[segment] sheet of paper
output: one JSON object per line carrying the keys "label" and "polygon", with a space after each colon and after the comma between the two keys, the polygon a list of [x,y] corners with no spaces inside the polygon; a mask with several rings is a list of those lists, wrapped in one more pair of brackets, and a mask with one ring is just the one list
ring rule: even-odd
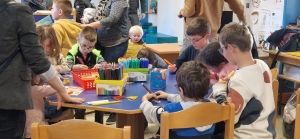
{"label": "sheet of paper", "polygon": [[80,87],[76,86],[65,86],[65,87],[68,93],[69,92],[73,92],[72,93],[68,95],[74,96],[78,96],[81,92],[82,93],[84,89]]}

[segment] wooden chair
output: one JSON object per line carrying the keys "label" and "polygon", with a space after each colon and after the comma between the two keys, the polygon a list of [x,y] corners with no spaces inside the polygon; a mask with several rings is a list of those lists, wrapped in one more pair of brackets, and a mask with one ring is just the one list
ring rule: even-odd
{"label": "wooden chair", "polygon": [[274,68],[270,70],[272,75],[272,80],[273,80],[277,79],[278,73],[278,69],[276,68]]}
{"label": "wooden chair", "polygon": [[279,83],[277,79],[276,79],[272,81],[272,87],[274,99],[275,109],[275,115],[272,121],[272,122],[274,126],[275,129],[276,126],[276,117],[277,119],[276,115],[277,111],[276,113],[278,102],[278,91]]}
{"label": "wooden chair", "polygon": [[300,87],[297,91],[297,100],[296,113],[295,124],[294,135],[294,139],[299,139],[300,137],[300,131],[299,133],[300,127]]}
{"label": "wooden chair", "polygon": [[182,128],[188,128],[195,127],[204,126],[216,123],[221,121],[225,121],[225,139],[233,139],[234,135],[234,124],[235,108],[234,104],[231,103],[227,105],[223,106],[219,104],[210,102],[209,102],[201,104],[197,105],[196,105],[184,110],[177,112],[173,113],[163,112],[161,114],[160,137],[160,139],[169,139],[169,129]]}
{"label": "wooden chair", "polygon": [[31,138],[34,139],[130,139],[131,137],[131,130],[130,126],[125,126],[124,129],[108,127],[101,124],[90,121],[75,119],[71,119],[73,120],[67,120],[51,125],[39,125],[39,123],[33,123],[31,126]]}
{"label": "wooden chair", "polygon": [[74,8],[72,8],[72,12],[71,14],[73,17],[73,19],[76,23],[76,9]]}

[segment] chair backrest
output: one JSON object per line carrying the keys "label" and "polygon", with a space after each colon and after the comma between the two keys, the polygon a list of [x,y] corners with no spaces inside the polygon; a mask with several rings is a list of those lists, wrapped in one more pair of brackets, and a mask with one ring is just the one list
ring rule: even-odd
{"label": "chair backrest", "polygon": [[39,123],[33,123],[31,126],[31,138],[34,139],[130,139],[131,137],[131,130],[130,126],[126,126],[122,129],[123,128],[114,128],[102,125],[91,121],[75,119],[71,119],[73,120],[67,120],[51,125],[39,125]]}
{"label": "chair backrest", "polygon": [[277,79],[273,79],[272,83],[272,87],[274,99],[275,109],[275,115],[272,121],[272,122],[274,126],[275,129],[276,125],[276,113],[278,102],[278,91],[279,83]]}
{"label": "chair backrest", "polygon": [[297,91],[297,98],[296,113],[295,124],[294,135],[294,139],[296,139],[300,138],[300,131],[299,133],[300,127],[300,87]]}
{"label": "chair backrest", "polygon": [[276,68],[274,68],[270,70],[272,75],[272,80],[276,79],[278,75],[278,69]]}
{"label": "chair backrest", "polygon": [[230,103],[227,105],[222,106],[222,105],[216,103],[208,102],[207,103],[203,103],[201,104],[195,105],[187,109],[177,112],[172,113],[164,112],[161,113],[160,134],[160,139],[169,139],[169,129],[182,128],[187,128],[204,126],[216,123],[221,121],[225,121],[225,139],[233,139],[234,131],[234,124],[235,108],[234,104]]}
{"label": "chair backrest", "polygon": [[73,19],[76,23],[76,9],[74,8],[72,8],[72,14],[71,14],[73,17]]}

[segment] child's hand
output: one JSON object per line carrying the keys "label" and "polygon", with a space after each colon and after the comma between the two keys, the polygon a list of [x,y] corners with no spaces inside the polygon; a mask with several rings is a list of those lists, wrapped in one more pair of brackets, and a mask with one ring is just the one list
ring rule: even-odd
{"label": "child's hand", "polygon": [[218,84],[226,84],[227,82],[231,77],[228,77],[228,74],[223,74],[221,75],[220,75],[219,79]]}
{"label": "child's hand", "polygon": [[173,73],[174,71],[175,73],[177,69],[176,64],[172,64],[174,65],[169,65],[168,68],[169,71]]}
{"label": "child's hand", "polygon": [[81,64],[77,64],[73,66],[73,70],[79,70],[83,69],[87,69],[89,68],[85,65]]}
{"label": "child's hand", "polygon": [[92,68],[95,69],[99,69],[99,68],[101,64],[97,64]]}
{"label": "child's hand", "polygon": [[144,102],[150,100],[152,98],[156,98],[156,96],[153,92],[151,95],[148,91],[142,98],[142,102]]}
{"label": "child's hand", "polygon": [[161,91],[159,91],[155,92],[155,93],[158,99],[159,98],[167,99],[167,98],[169,94],[165,92]]}

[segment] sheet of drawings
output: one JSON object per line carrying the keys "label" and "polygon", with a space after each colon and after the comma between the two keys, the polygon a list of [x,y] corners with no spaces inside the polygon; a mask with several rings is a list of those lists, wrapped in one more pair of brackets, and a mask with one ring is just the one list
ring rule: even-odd
{"label": "sheet of drawings", "polygon": [[76,86],[65,86],[66,89],[69,94],[69,95],[73,96],[77,96],[84,91],[84,89],[80,87]]}

